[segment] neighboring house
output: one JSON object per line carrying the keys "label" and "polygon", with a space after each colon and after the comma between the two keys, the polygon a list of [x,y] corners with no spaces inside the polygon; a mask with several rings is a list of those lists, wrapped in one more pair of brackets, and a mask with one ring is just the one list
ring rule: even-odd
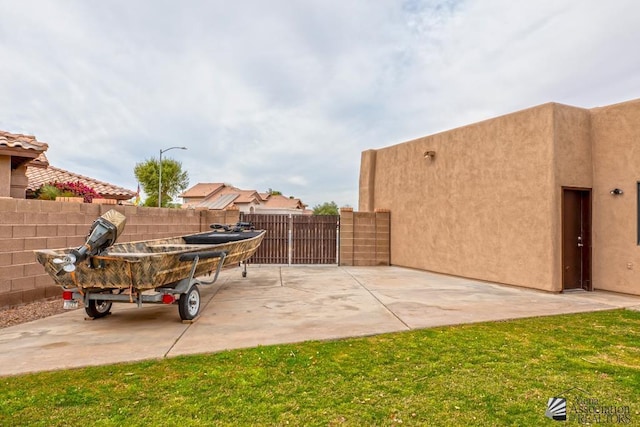
{"label": "neighboring house", "polygon": [[551,103],[403,143],[362,153],[360,174],[359,211],[371,211],[388,208],[391,212],[391,264],[495,282],[556,292],[570,290],[605,290],[640,295],[640,99],[599,108],[587,109]]}
{"label": "neighboring house", "polygon": [[22,198],[26,198],[26,189],[28,185],[27,176],[27,166],[32,160],[36,159],[48,149],[48,144],[37,141],[34,136],[19,134],[14,134],[0,130],[0,197]]}
{"label": "neighboring house", "polygon": [[225,183],[199,183],[184,192],[179,196],[183,198],[182,208],[192,208],[202,201],[206,198],[213,195],[224,187],[225,187]]}
{"label": "neighboring house", "polygon": [[136,193],[130,190],[88,177],[58,168],[49,165],[44,152],[36,159],[28,164],[26,174],[28,179],[27,196],[32,194],[43,185],[52,182],[79,182],[91,188],[103,198],[108,199],[113,199],[121,201],[128,200],[134,197]]}
{"label": "neighboring house", "polygon": [[48,148],[48,144],[40,142],[33,136],[0,131],[0,197],[25,198],[37,190],[41,185],[52,182],[74,182],[79,181],[95,190],[98,194],[104,198],[123,200],[131,199],[136,193],[127,189],[61,169],[49,165],[45,152]]}
{"label": "neighboring house", "polygon": [[303,214],[307,213],[306,206],[299,199],[293,198],[289,198],[279,195],[271,195],[267,193],[260,193],[254,190],[241,190],[229,184],[219,183],[198,183],[180,195],[183,199],[183,208],[202,208],[216,210],[223,210],[236,209],[244,213],[282,213]]}
{"label": "neighboring house", "polygon": [[256,207],[255,213],[287,214],[289,213],[306,214],[311,214],[313,211],[306,210],[306,206],[299,199],[287,197],[282,195],[268,195],[268,197],[264,203]]}

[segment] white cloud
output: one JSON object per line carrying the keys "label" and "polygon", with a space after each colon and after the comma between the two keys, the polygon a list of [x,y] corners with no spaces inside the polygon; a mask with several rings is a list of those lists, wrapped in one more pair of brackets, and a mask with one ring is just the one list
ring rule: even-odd
{"label": "white cloud", "polygon": [[158,156],[159,149],[184,144],[189,150],[166,153],[181,162],[190,175],[191,183],[221,181],[262,191],[273,188],[298,197],[311,206],[329,201],[356,206],[360,153],[366,149],[384,146],[550,101],[593,107],[640,97],[639,57],[634,54],[640,31],[635,23],[640,7],[635,1],[543,0],[534,2],[490,1],[304,1],[197,1],[183,2],[145,1],[57,2],[0,0],[0,55],[3,65],[0,75],[0,129],[33,134],[50,145],[48,156],[53,165],[135,189],[134,163]]}

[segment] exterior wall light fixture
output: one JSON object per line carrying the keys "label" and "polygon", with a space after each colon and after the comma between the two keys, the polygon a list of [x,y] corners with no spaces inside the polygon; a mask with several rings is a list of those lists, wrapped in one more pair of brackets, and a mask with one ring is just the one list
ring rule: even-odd
{"label": "exterior wall light fixture", "polygon": [[433,160],[435,158],[436,152],[434,151],[425,151],[424,156],[424,158]]}
{"label": "exterior wall light fixture", "polygon": [[615,196],[621,195],[623,194],[623,190],[618,188],[614,188],[614,189],[610,191],[610,195],[611,194]]}

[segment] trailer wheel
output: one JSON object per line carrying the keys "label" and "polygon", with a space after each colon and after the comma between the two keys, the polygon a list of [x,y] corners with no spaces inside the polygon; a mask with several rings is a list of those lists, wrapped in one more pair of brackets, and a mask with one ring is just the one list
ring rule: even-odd
{"label": "trailer wheel", "polygon": [[200,306],[200,294],[197,286],[193,285],[186,293],[181,294],[178,304],[179,308],[179,313],[181,320],[193,320],[199,314]]}
{"label": "trailer wheel", "polygon": [[88,316],[92,318],[99,318],[109,315],[112,305],[112,301],[94,300],[89,300],[85,310]]}

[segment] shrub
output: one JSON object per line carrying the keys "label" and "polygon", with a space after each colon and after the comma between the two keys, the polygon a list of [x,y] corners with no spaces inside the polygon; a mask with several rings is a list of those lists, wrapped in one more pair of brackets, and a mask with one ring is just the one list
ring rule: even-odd
{"label": "shrub", "polygon": [[55,185],[45,184],[35,191],[35,197],[42,200],[55,200],[57,196],[61,196],[61,192]]}
{"label": "shrub", "polygon": [[44,185],[41,189],[45,187],[53,187],[59,192],[58,196],[72,197],[76,196],[79,197],[83,197],[85,203],[91,203],[94,198],[99,198],[101,197],[95,190],[79,181],[74,182],[66,182],[62,183],[58,182],[54,182]]}

